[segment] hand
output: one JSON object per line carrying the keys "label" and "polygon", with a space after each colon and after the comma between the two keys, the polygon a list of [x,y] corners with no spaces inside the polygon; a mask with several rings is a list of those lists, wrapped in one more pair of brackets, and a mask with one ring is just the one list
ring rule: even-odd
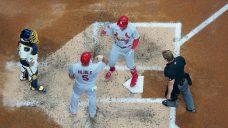
{"label": "hand", "polygon": [[104,57],[103,55],[99,55],[94,58],[98,60],[98,61],[102,61]]}
{"label": "hand", "polygon": [[74,75],[72,76],[69,74],[68,74],[70,79],[73,80],[75,79]]}
{"label": "hand", "polygon": [[29,62],[29,61],[26,62],[30,65],[28,66],[31,67],[34,65],[34,61],[33,60]]}

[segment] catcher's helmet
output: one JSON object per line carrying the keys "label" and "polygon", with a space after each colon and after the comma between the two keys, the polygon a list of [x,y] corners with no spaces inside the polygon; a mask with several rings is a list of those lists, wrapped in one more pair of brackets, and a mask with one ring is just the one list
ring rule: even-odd
{"label": "catcher's helmet", "polygon": [[20,37],[21,41],[30,42],[31,43],[35,43],[39,44],[39,41],[37,32],[34,30],[33,30],[26,28],[27,29],[23,29],[21,32]]}
{"label": "catcher's helmet", "polygon": [[29,41],[32,36],[33,31],[29,29],[25,28],[27,29],[24,29],[21,31],[20,38],[24,40],[25,41]]}
{"label": "catcher's helmet", "polygon": [[118,21],[117,24],[121,29],[125,29],[127,27],[128,23],[128,17],[126,16],[121,16]]}
{"label": "catcher's helmet", "polygon": [[90,52],[85,52],[83,53],[82,53],[81,57],[81,61],[82,65],[86,66],[89,65],[90,60],[92,56],[92,53]]}

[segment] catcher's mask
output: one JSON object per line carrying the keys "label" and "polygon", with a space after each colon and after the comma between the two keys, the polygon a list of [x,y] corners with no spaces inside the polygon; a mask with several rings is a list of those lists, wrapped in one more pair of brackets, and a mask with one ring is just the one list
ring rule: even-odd
{"label": "catcher's mask", "polygon": [[121,16],[118,21],[117,24],[120,28],[121,29],[125,29],[127,27],[128,23],[128,17],[126,16]]}
{"label": "catcher's mask", "polygon": [[83,66],[88,66],[90,62],[91,56],[92,58],[92,53],[90,52],[84,52],[83,54],[82,52],[81,58],[81,62]]}
{"label": "catcher's mask", "polygon": [[37,43],[38,44],[39,43],[38,36],[37,32],[35,30],[31,30],[31,29],[26,28],[22,30],[20,35],[20,39],[23,41],[33,43]]}

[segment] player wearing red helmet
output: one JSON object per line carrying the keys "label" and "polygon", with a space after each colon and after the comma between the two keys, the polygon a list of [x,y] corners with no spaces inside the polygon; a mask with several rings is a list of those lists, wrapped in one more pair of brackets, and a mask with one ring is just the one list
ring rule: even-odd
{"label": "player wearing red helmet", "polygon": [[128,25],[128,17],[126,16],[121,16],[118,21],[117,24],[122,30],[126,28]]}
{"label": "player wearing red helmet", "polygon": [[90,52],[84,52],[81,56],[81,62],[83,66],[88,66],[92,56],[92,53]]}
{"label": "player wearing red helmet", "polygon": [[136,67],[134,63],[134,52],[138,44],[139,40],[140,37],[138,32],[135,27],[131,24],[128,23],[128,17],[126,16],[122,16],[118,19],[117,23],[114,23],[107,26],[106,27],[102,32],[101,34],[104,36],[107,35],[114,35],[114,39],[115,41],[113,45],[112,44],[112,49],[109,56],[109,63],[110,69],[107,73],[105,77],[106,81],[110,79],[112,74],[115,70],[115,65],[120,55],[124,56],[127,66],[130,70],[132,75],[132,79],[130,85],[130,87],[134,87],[136,85],[138,78],[138,73],[136,69]]}
{"label": "player wearing red helmet", "polygon": [[108,62],[108,60],[101,55],[100,55],[95,58],[98,62],[96,63],[91,63],[92,52],[83,52],[81,56],[80,62],[75,64],[71,65],[68,71],[69,73],[69,77],[73,80],[75,80],[75,85],[74,83],[73,91],[71,99],[70,109],[70,113],[74,115],[77,113],[78,102],[82,93],[86,93],[89,99],[89,114],[92,120],[93,119],[94,119],[96,115],[96,81],[98,73],[102,71],[102,70]]}

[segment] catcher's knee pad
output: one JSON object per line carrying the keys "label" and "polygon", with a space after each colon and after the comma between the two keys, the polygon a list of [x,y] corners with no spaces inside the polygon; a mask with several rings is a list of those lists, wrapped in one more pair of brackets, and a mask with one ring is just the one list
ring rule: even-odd
{"label": "catcher's knee pad", "polygon": [[35,74],[33,75],[32,76],[32,80],[36,80],[38,76]]}

